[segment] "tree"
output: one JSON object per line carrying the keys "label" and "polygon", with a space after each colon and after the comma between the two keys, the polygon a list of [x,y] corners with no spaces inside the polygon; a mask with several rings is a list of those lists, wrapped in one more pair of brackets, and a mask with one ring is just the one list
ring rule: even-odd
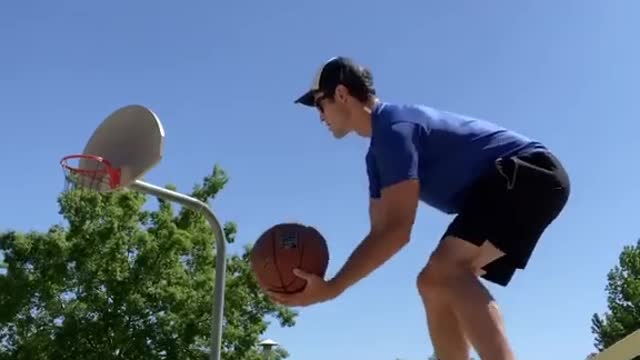
{"label": "tree", "polygon": [[[594,344],[598,351],[602,351],[628,335],[640,327],[640,240],[633,246],[625,246],[619,257],[618,264],[607,274],[608,282],[606,288],[607,294],[608,311],[601,316],[597,314],[593,314],[591,330],[595,337]],[[640,359],[638,356],[635,360]]]}
{"label": "tree", "polygon": [[[277,346],[273,348],[272,347],[271,351],[268,356],[268,360],[282,360],[288,358],[289,354],[286,349],[280,346]],[[261,350],[261,354],[259,358],[260,360],[264,360],[265,358],[264,351]]]}
{"label": "tree", "polygon": [[[208,224],[202,215],[184,208],[177,210],[168,202],[159,200],[156,210],[145,210],[146,195],[132,191],[98,193],[75,189],[59,196],[60,213],[69,225],[54,225],[48,231],[22,233],[13,231],[0,234],[0,249],[8,266],[6,274],[0,277],[0,360],[92,359],[206,359],[210,332],[214,266],[217,259],[212,249],[215,243]],[[259,360],[259,351],[255,345],[268,326],[267,316],[273,317],[283,326],[293,326],[296,314],[287,308],[272,303],[259,289],[251,273],[248,261],[248,249],[246,245],[243,252],[228,256],[226,299],[222,358],[229,360]],[[203,201],[212,200],[228,181],[226,174],[215,166],[212,173],[193,189],[191,195]],[[237,229],[235,223],[225,223],[224,230],[229,243],[234,242]]]}

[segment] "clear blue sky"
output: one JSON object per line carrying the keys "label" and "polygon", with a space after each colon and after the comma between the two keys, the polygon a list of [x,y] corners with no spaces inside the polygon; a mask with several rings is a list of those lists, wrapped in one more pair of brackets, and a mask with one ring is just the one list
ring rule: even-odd
{"label": "clear blue sky", "polygon": [[[167,136],[164,160],[146,179],[159,184],[173,183],[186,192],[218,163],[230,174],[231,182],[213,205],[222,218],[239,223],[239,243],[250,243],[267,227],[279,221],[298,220],[318,227],[329,238],[331,255],[330,273],[335,272],[367,231],[367,183],[364,162],[367,141],[354,136],[336,142],[312,110],[293,105],[292,100],[306,89],[317,66],[332,55],[350,55],[373,69],[381,98],[390,101],[420,103],[492,120],[545,142],[564,160],[573,180],[573,193],[566,210],[545,235],[526,272],[519,273],[508,289],[492,287],[504,311],[511,340],[521,360],[556,359],[583,359],[592,349],[591,314],[605,310],[605,274],[615,263],[620,250],[640,236],[636,213],[640,197],[637,164],[640,106],[638,94],[640,54],[638,45],[640,2],[629,0],[444,1],[404,1],[395,6],[379,1],[282,1],[222,2],[195,0],[178,5],[176,1],[20,1],[0,4],[0,119],[1,123],[0,162],[4,168],[0,183],[0,229],[43,230],[61,221],[55,200],[64,184],[58,162],[62,155],[81,151],[89,135],[104,116],[125,103],[142,103],[154,109],[163,121]],[[289,349],[292,360],[426,358],[431,352],[423,311],[414,285],[416,275],[450,219],[422,206],[411,244],[389,263],[335,301],[302,310],[296,328],[283,329],[273,325],[266,334]]]}

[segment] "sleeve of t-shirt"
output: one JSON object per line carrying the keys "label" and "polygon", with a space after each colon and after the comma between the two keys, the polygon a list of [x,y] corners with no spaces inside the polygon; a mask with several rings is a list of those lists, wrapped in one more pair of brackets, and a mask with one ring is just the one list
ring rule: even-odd
{"label": "sleeve of t-shirt", "polygon": [[406,180],[418,179],[418,172],[419,154],[418,149],[419,125],[409,122],[399,122],[385,128],[380,129],[376,135],[375,160],[377,166],[378,182],[378,191]]}
{"label": "sleeve of t-shirt", "polygon": [[377,167],[374,153],[370,149],[366,156],[366,164],[367,172],[369,183],[369,192],[370,198],[377,199],[381,197],[378,175]]}

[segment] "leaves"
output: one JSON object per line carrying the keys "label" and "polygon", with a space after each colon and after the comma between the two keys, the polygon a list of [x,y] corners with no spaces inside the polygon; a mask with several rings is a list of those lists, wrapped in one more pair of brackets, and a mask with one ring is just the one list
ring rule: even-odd
{"label": "leaves", "polygon": [[[8,232],[0,234],[0,246],[7,268],[6,276],[0,276],[0,360],[38,359],[206,359],[210,335],[212,298],[215,262],[215,240],[206,219],[201,214],[184,208],[174,209],[173,204],[159,199],[157,209],[149,210],[146,195],[132,191],[98,193],[76,189],[59,197],[60,213],[67,222],[66,226],[54,225],[46,232]],[[256,358],[259,352],[255,345],[267,327],[266,317],[276,318],[282,326],[293,326],[296,314],[287,308],[273,304],[262,294],[250,271],[248,254],[249,248],[245,247],[241,253],[228,255],[225,318],[223,340],[223,359],[244,360]],[[195,186],[191,195],[205,202],[213,199],[229,180],[226,174],[215,166],[212,173]],[[237,229],[235,223],[225,223],[224,230],[229,243],[234,242]],[[287,356],[283,348],[279,356]]]}
{"label": "leaves", "polygon": [[633,246],[626,246],[620,254],[618,264],[607,274],[608,282],[606,286],[608,309],[603,315],[593,314],[591,331],[595,336],[594,346],[600,351],[612,345],[640,327],[640,240]]}

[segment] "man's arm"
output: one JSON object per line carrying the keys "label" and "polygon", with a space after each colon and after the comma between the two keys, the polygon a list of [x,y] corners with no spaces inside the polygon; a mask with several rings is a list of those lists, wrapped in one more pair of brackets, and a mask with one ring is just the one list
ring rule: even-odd
{"label": "man's arm", "polygon": [[375,161],[378,175],[373,193],[377,193],[379,188],[380,199],[372,198],[369,207],[371,226],[370,232],[353,252],[343,267],[329,283],[335,287],[336,293],[340,293],[361,279],[368,275],[394,255],[409,241],[418,206],[420,190],[418,176],[418,152],[416,144],[417,128],[414,124],[406,124],[402,123],[389,130],[380,141],[384,145],[376,154]]}
{"label": "man's arm", "polygon": [[384,208],[383,208],[381,199],[370,198],[369,203],[369,215],[371,231],[373,231],[373,227],[379,227],[382,222],[384,214],[383,213]]}
{"label": "man's arm", "polygon": [[382,198],[378,200],[373,198],[370,202],[370,215],[372,222],[370,232],[356,248],[342,268],[330,282],[336,288],[336,292],[340,293],[368,275],[383,264],[408,243],[413,225],[418,204],[419,192],[419,185],[417,180],[407,180],[382,190]]}

